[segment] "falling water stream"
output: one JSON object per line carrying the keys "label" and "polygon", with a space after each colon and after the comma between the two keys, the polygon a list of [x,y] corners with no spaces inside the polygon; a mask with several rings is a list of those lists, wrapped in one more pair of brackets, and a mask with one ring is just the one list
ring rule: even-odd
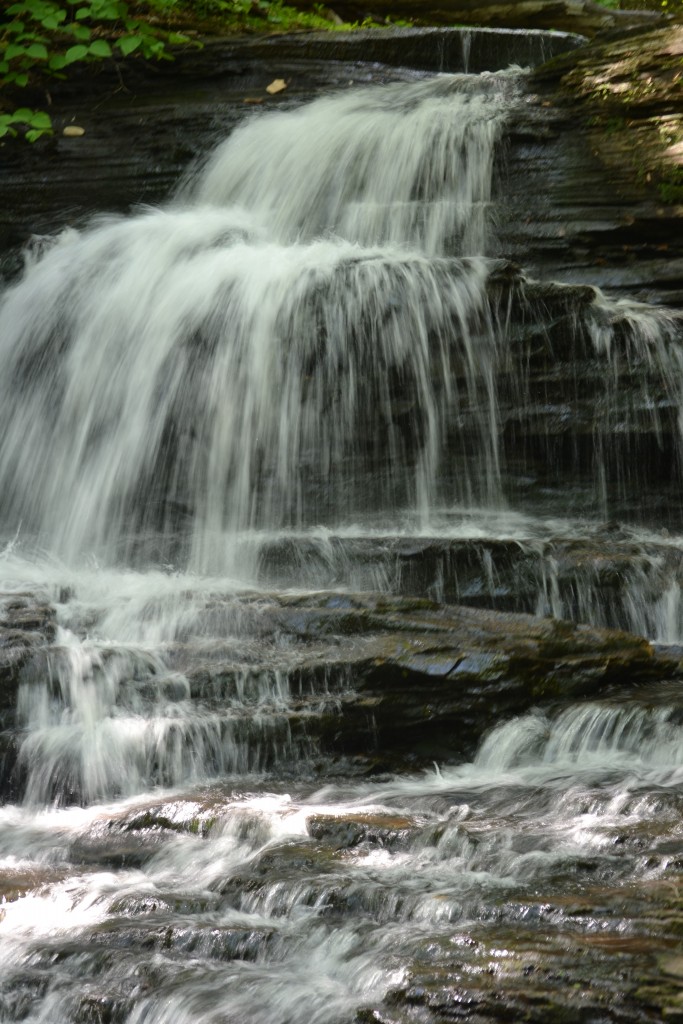
{"label": "falling water stream", "polygon": [[[454,756],[427,770],[377,773],[324,749],[316,723],[338,716],[355,680],[326,669],[303,685],[302,653],[281,623],[281,605],[319,591],[380,592],[563,617],[631,630],[668,645],[682,641],[681,537],[637,503],[646,476],[637,437],[656,438],[665,458],[678,459],[683,372],[679,315],[594,293],[576,304],[563,299],[560,342],[530,281],[495,255],[495,159],[507,115],[524,97],[524,71],[510,70],[350,90],[293,110],[248,118],[164,207],[62,233],[6,289],[0,304],[0,506],[2,591],[53,608],[55,637],[18,678],[15,724],[5,732],[5,800],[0,819],[0,1021],[154,1024],[354,1024],[444,1021],[657,1021],[654,964],[674,964],[681,923],[679,884],[683,766],[683,706],[674,684],[544,709],[490,723],[473,761]],[[591,411],[566,433],[557,425],[569,416],[548,369],[542,402],[530,384],[541,349],[552,370],[560,343],[584,357],[588,376],[572,385]],[[331,661],[323,628],[304,657]],[[565,468],[547,463],[563,443]]]}

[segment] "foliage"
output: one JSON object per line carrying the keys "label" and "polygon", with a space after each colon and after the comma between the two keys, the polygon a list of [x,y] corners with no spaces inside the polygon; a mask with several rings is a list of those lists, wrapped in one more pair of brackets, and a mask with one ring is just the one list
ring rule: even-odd
{"label": "foliage", "polygon": [[63,78],[74,65],[134,55],[146,59],[172,59],[171,46],[192,41],[184,30],[230,33],[268,30],[290,31],[294,29],[329,29],[334,27],[320,3],[310,11],[302,11],[286,5],[282,0],[16,0],[5,7],[4,16],[0,14],[0,138],[19,135],[31,142],[52,132],[51,118],[47,112],[15,101],[19,90],[42,84],[49,77]]}
{"label": "foliage", "polygon": [[239,33],[244,31],[317,29],[328,30],[334,27],[324,12],[322,4],[314,4],[310,11],[301,10],[287,5],[280,0],[172,0],[173,15],[181,20],[187,17],[207,30],[226,34]]}
{"label": "foliage", "polygon": [[[126,0],[20,0],[5,7],[5,20],[0,25],[0,89],[23,89],[44,76],[64,77],[65,70],[74,64],[101,60],[117,55],[125,57],[136,52],[145,58],[168,59],[168,45],[188,41],[187,35],[160,28],[144,18],[135,16]],[[17,135],[21,129],[28,140],[33,141],[42,135],[52,133],[51,120],[47,112],[21,106],[8,113],[0,113],[0,136]],[[170,6],[169,0],[148,0],[147,8],[160,11]]]}
{"label": "foliage", "polygon": [[29,108],[19,108],[10,113],[0,114],[0,137],[7,135],[16,135],[19,127],[23,128],[26,140],[30,142],[34,141],[43,135],[51,133],[52,129],[50,116],[46,112]]}

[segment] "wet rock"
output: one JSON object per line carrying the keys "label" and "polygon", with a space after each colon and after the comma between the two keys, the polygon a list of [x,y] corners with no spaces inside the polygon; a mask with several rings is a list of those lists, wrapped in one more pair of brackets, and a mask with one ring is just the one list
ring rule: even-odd
{"label": "wet rock", "polygon": [[0,920],[2,920],[2,904],[9,903],[21,898],[31,892],[35,893],[45,889],[50,885],[63,879],[68,871],[65,865],[42,867],[35,866],[11,870],[8,866],[3,868],[2,878],[0,880]]}
{"label": "wet rock", "polygon": [[191,922],[185,925],[174,922],[170,918],[165,921],[162,912],[158,923],[151,919],[130,921],[125,918],[111,921],[109,926],[93,932],[89,938],[94,945],[129,951],[137,949],[146,953],[153,951],[172,956],[199,956],[222,961],[234,960],[253,961],[264,955],[274,930],[266,928],[260,929],[246,927],[224,927]]}
{"label": "wet rock", "polygon": [[126,832],[169,831],[203,836],[208,835],[215,823],[215,818],[205,815],[194,815],[190,817],[184,816],[179,820],[168,817],[163,810],[155,808],[147,810],[127,820],[123,827]]}
{"label": "wet rock", "polygon": [[255,860],[251,870],[252,878],[267,877],[288,878],[299,875],[303,876],[334,871],[338,866],[337,850],[329,843],[317,843],[312,840],[301,840],[291,840],[269,848]]}
{"label": "wet rock", "polygon": [[[358,62],[377,62],[391,66],[408,66],[428,71],[468,72],[473,73],[502,69],[513,63],[533,67],[583,44],[585,38],[575,30],[552,32],[543,31],[541,26],[526,26],[526,31],[508,30],[504,27],[482,27],[481,23],[468,29],[448,27],[369,29],[341,34],[323,33],[256,39],[241,44],[241,52],[269,60],[287,58]],[[225,48],[225,42],[212,44],[217,48]]]}
{"label": "wet rock", "polygon": [[347,849],[363,845],[393,849],[405,842],[409,835],[416,830],[415,822],[409,818],[382,814],[329,815],[318,814],[307,819],[307,831],[312,838],[325,841],[340,849]]}
{"label": "wet rock", "polygon": [[532,94],[526,110],[511,127],[507,167],[502,176],[501,198],[508,206],[508,221],[501,222],[500,243],[507,256],[523,259],[535,275],[600,285],[608,289],[674,305],[683,304],[683,270],[681,180],[680,62],[683,51],[683,27],[678,23],[654,31],[598,43],[553,60],[532,75]]}
{"label": "wet rock", "polygon": [[166,892],[157,890],[153,893],[145,892],[140,893],[128,892],[114,900],[111,906],[112,913],[128,919],[154,915],[161,919],[173,914],[185,915],[210,913],[218,908],[218,898],[206,894],[200,895],[189,892]]}
{"label": "wet rock", "polygon": [[[303,762],[313,765],[321,754],[365,759],[369,770],[467,758],[491,725],[532,708],[602,695],[617,687],[628,689],[647,682],[681,677],[680,657],[656,651],[645,640],[626,633],[519,614],[440,604],[427,598],[328,592],[309,595],[285,593],[209,596],[196,615],[211,626],[211,653],[202,637],[170,646],[165,654],[175,671],[186,676],[175,698],[162,681],[157,687],[154,665],[149,685],[143,677],[122,687],[119,699],[140,713],[148,686],[150,714],[155,715],[155,700],[176,701],[192,724],[177,737],[182,746],[205,743],[206,772],[256,771]],[[144,807],[98,829],[76,846],[71,855],[83,864],[140,864],[177,833],[209,835],[216,815],[207,806],[181,804]],[[39,682],[27,658],[36,652],[43,655],[53,621],[50,611],[21,603],[6,613],[32,625],[41,624],[47,632],[19,631],[28,641],[12,670],[15,687],[19,677]],[[570,587],[585,560],[593,573],[596,551],[568,546],[554,550],[557,564],[564,549]],[[622,571],[617,552],[602,551],[602,568],[594,571],[596,588],[613,577],[618,588]],[[166,769],[150,746],[148,770],[156,781]],[[8,770],[17,735],[14,728],[8,730]],[[22,787],[21,779],[5,771],[5,786]],[[241,628],[236,648],[230,638],[237,620]],[[398,549],[409,561],[417,552],[409,546]],[[462,553],[454,552],[455,576],[463,583],[457,565]],[[353,841],[371,840],[367,828]],[[81,800],[76,787],[67,799]],[[7,723],[14,726],[10,702]]]}
{"label": "wet rock", "polygon": [[13,718],[12,711],[16,702],[16,691],[22,671],[54,638],[56,629],[55,610],[39,596],[26,593],[0,594],[0,728]]}
{"label": "wet rock", "polygon": [[346,735],[338,738],[343,748],[361,734],[380,750],[407,751],[422,760],[471,755],[488,723],[508,717],[536,704],[598,693],[612,686],[672,671],[657,663],[649,645],[625,634],[604,632],[559,621],[448,608],[448,624],[441,633],[386,637],[378,643],[374,659],[359,672],[358,694],[344,703],[342,718]]}
{"label": "wet rock", "polygon": [[[665,1019],[677,1006],[680,994],[673,979],[667,980],[658,969],[655,952],[660,942],[653,937],[600,932],[581,934],[565,923],[560,930],[546,924],[542,934],[523,924],[510,931],[478,925],[466,935],[455,933],[450,943],[442,939],[424,945],[428,952],[418,952],[405,984],[394,989],[376,1013],[398,1021],[440,1022],[444,1020],[528,1021],[537,1024],[600,1020],[608,1024],[636,1024],[655,1019]],[[650,984],[642,985],[645,976]]]}
{"label": "wet rock", "polygon": [[683,956],[679,955],[673,955],[660,958],[660,965],[663,972],[668,975],[678,978],[683,979]]}
{"label": "wet rock", "polygon": [[336,536],[291,538],[285,537],[262,544],[258,552],[262,578],[319,590],[339,583],[354,589],[370,588],[379,579],[390,593],[512,612],[541,613],[649,636],[661,635],[666,608],[683,582],[683,553],[665,535],[640,538],[636,531],[595,528],[584,536],[504,539],[480,537],[465,538],[392,536],[358,537]]}
{"label": "wet rock", "polygon": [[119,835],[107,834],[100,836],[86,836],[78,839],[69,849],[69,859],[72,863],[90,867],[105,868],[131,868],[142,867],[160,848],[165,840],[162,834],[149,832],[144,835]]}
{"label": "wet rock", "polygon": [[29,594],[0,594],[0,629],[6,629],[37,634],[49,641],[55,638],[55,609],[43,599],[35,595]]}
{"label": "wet rock", "polygon": [[678,660],[656,653],[645,640],[623,633],[556,620],[443,605],[425,599],[351,594],[243,596],[242,601],[253,615],[252,626],[260,640],[262,658],[260,673],[269,670],[314,695],[321,682],[338,695],[329,707],[324,703],[309,718],[295,716],[291,724],[322,738],[323,748],[351,755],[379,753],[384,757],[413,757],[420,761],[461,758],[472,753],[482,733],[494,722],[537,705],[601,694],[616,686],[628,686],[678,675]]}

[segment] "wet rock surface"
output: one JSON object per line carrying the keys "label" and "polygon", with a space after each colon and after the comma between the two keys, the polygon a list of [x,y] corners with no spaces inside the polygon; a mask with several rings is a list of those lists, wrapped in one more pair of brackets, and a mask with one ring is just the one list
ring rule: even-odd
{"label": "wet rock surface", "polygon": [[22,671],[35,655],[54,640],[56,627],[54,608],[38,596],[27,594],[0,594],[0,710],[1,722],[16,703],[16,689]]}
{"label": "wet rock surface", "polygon": [[530,103],[526,113],[510,131],[509,161],[502,191],[510,207],[499,241],[508,255],[522,257],[535,275],[594,284],[651,301],[680,305],[682,299],[681,188],[680,58],[683,51],[683,27],[676,25],[597,44],[554,60],[532,74]]}
{"label": "wet rock surface", "polygon": [[262,577],[279,580],[285,586],[297,581],[319,588],[330,587],[334,581],[359,590],[381,583],[391,593],[502,611],[547,614],[579,622],[589,622],[646,636],[664,638],[667,614],[675,621],[678,614],[676,593],[683,580],[682,554],[677,544],[654,532],[648,540],[617,524],[584,537],[537,538],[531,534],[508,538],[477,536],[477,520],[469,525],[474,536],[452,537],[357,537],[331,534],[323,537],[284,538],[261,545],[259,554]]}
{"label": "wet rock surface", "polygon": [[[166,647],[167,675],[160,674],[152,662],[137,668],[130,680],[123,676],[117,702],[152,715],[160,705],[197,716],[182,742],[233,744],[237,766],[266,768],[323,753],[358,757],[374,770],[409,760],[413,765],[472,756],[483,734],[494,724],[534,707],[561,703],[674,677],[680,673],[678,656],[657,651],[644,639],[625,633],[552,619],[440,604],[428,599],[369,594],[321,593],[313,595],[259,594],[210,599],[202,605],[199,619],[212,640],[190,636]],[[46,686],[57,697],[61,659],[70,655],[56,646],[39,663],[26,662],[25,648],[12,678],[22,685],[24,706]],[[80,851],[84,864],[101,859],[100,846],[118,863],[135,862],[136,827],[133,822],[124,834],[103,837]],[[4,782],[18,792],[31,772],[31,756],[27,752],[10,773],[7,761]],[[115,671],[123,655],[105,651],[93,662],[94,675]],[[16,614],[51,623],[51,613],[26,599]],[[174,829],[169,820],[149,820],[149,828]],[[144,771],[157,772],[153,745]],[[31,632],[29,642],[47,644],[47,636]]]}
{"label": "wet rock surface", "polygon": [[[411,1022],[497,1020],[643,1022],[675,1019],[680,1007],[680,798],[666,786],[648,800],[648,815],[642,816],[643,793],[633,793],[614,815],[609,793],[583,779],[577,791],[557,797],[550,765],[547,776],[526,778],[510,767],[498,787],[474,786],[466,773],[401,789],[380,782],[358,805],[319,812],[314,793],[302,804],[273,796],[244,798],[225,788],[184,800],[141,807],[94,829],[134,830],[149,855],[138,860],[146,874],[122,875],[119,889],[102,896],[110,903],[107,922],[88,927],[78,940],[65,941],[57,935],[33,957],[31,973],[13,975],[3,994],[22,988],[29,1004],[50,965],[83,969],[88,982],[78,994],[80,1008],[106,1002],[114,1020],[124,1020],[139,993],[127,991],[125,978],[143,976],[149,999],[173,991],[173,977],[189,955],[232,970],[239,963],[266,963],[272,972],[295,938],[289,916],[296,912],[307,920],[315,942],[344,941],[350,922],[361,920],[378,970],[400,961],[402,976],[383,997],[347,1011],[349,1020]],[[204,874],[206,887],[185,891],[171,883],[164,866],[189,855]],[[236,827],[244,845],[241,859],[223,859]],[[570,838],[579,823],[582,831],[559,856],[553,854],[559,828]],[[499,877],[493,886],[484,873],[467,882],[460,872],[484,867]],[[413,855],[421,858],[421,870],[409,874],[400,867]],[[190,824],[210,813],[213,824],[204,834]],[[164,853],[159,848],[159,828],[166,833]]]}
{"label": "wet rock surface", "polygon": [[[9,879],[2,911],[9,923],[23,895],[57,902],[66,883],[68,899],[100,911],[101,920],[87,919],[79,934],[33,937],[30,962],[7,965],[0,994],[5,1008],[36,1005],[56,988],[72,1020],[91,1020],[95,1013],[123,1023],[142,997],[153,1005],[176,994],[190,958],[220,980],[220,994],[202,982],[202,1001],[224,1007],[226,979],[249,964],[263,993],[283,969],[291,975],[306,952],[305,974],[320,970],[320,950],[342,949],[332,968],[338,981],[349,962],[356,973],[370,968],[386,977],[383,996],[352,1000],[341,1019],[359,1022],[534,1021],[600,1020],[614,1024],[675,1020],[680,1008],[681,861],[680,852],[680,792],[672,781],[665,745],[679,736],[682,708],[677,683],[659,693],[671,730],[656,732],[664,720],[652,703],[656,688],[634,689],[629,697],[577,703],[498,728],[478,751],[476,763],[405,778],[387,777],[349,789],[349,775],[319,790],[300,774],[292,800],[292,780],[236,779],[156,802],[148,797],[116,812],[97,807],[80,819],[33,820],[32,850],[47,852],[59,867]],[[591,739],[591,721],[609,726],[598,735],[623,747],[625,761],[602,759]],[[552,734],[576,740],[561,757],[551,755]],[[189,860],[194,865],[193,885],[176,868]],[[522,736],[528,734],[513,757],[509,739]],[[619,780],[631,771],[633,784],[625,793]],[[13,823],[0,837],[6,847],[17,825]],[[58,984],[78,972],[78,986]]]}

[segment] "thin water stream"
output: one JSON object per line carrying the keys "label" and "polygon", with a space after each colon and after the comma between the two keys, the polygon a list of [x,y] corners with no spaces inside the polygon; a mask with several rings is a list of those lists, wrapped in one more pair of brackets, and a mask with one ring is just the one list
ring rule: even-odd
{"label": "thin water stream", "polygon": [[[681,315],[558,285],[545,292],[493,254],[497,151],[507,112],[524,101],[524,71],[511,70],[347,91],[293,111],[256,116],[233,133],[167,207],[61,234],[4,293],[0,307],[0,510],[4,542],[0,570],[5,606],[43,639],[3,681],[3,804],[0,821],[0,1021],[130,1024],[390,1024],[451,1021],[654,1021],[681,1016],[680,896],[683,706],[676,681],[564,700],[499,718],[493,707],[473,758],[456,747],[427,770],[408,755],[402,772],[334,747],[335,730],[354,699],[366,644],[410,621],[418,643],[439,628],[439,607],[421,599],[548,614],[634,631],[675,649],[683,639],[679,506]],[[498,655],[478,652],[458,668],[488,672]],[[659,510],[642,500],[656,470],[662,484]],[[357,593],[383,594],[369,613]],[[642,454],[657,450],[665,476]]]}

